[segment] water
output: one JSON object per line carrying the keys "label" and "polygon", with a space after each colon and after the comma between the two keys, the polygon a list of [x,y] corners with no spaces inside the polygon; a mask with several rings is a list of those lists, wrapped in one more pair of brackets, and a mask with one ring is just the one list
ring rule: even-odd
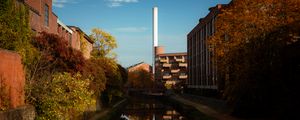
{"label": "water", "polygon": [[161,100],[162,99],[151,97],[133,97],[135,98],[131,98],[130,101],[127,106],[122,109],[124,110],[121,110],[120,116],[122,115],[127,117],[131,120],[187,120],[185,117],[171,106]]}

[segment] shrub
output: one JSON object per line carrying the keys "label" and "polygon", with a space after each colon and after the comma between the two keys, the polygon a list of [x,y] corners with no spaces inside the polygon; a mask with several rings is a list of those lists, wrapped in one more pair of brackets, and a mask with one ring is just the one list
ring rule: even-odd
{"label": "shrub", "polygon": [[48,81],[43,80],[39,81],[39,86],[36,86],[35,92],[37,96],[34,96],[36,100],[37,110],[38,115],[37,119],[79,119],[83,112],[92,106],[95,106],[95,101],[92,97],[93,92],[88,90],[89,84],[89,80],[83,79],[79,73],[72,75],[68,73],[57,73],[52,76],[54,78],[51,80],[46,80]]}

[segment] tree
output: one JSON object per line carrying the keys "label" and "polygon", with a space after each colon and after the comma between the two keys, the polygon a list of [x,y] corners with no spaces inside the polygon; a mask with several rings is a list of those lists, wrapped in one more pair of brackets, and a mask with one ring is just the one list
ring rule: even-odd
{"label": "tree", "polygon": [[89,89],[95,92],[94,93],[93,97],[96,99],[96,110],[100,110],[101,108],[101,99],[100,101],[101,92],[102,92],[106,89],[106,85],[107,79],[105,75],[104,69],[103,69],[101,60],[97,59],[88,59],[86,63],[83,70],[81,71],[83,75],[84,78],[89,79],[90,79],[90,85]]}
{"label": "tree", "polygon": [[290,44],[295,44],[294,40],[287,36],[296,36],[300,34],[293,27],[297,28],[295,23],[300,21],[300,0],[267,0],[263,1],[257,0],[233,0],[222,12],[218,17],[216,23],[216,28],[217,32],[210,38],[209,42],[214,52],[218,62],[218,72],[227,77],[220,77],[225,79],[225,89],[224,96],[228,102],[235,105],[235,110],[237,114],[254,115],[283,111],[284,106],[290,106],[287,104],[288,99],[283,99],[277,97],[288,93],[286,89],[290,89],[284,85],[286,77],[282,72],[282,68],[285,64],[282,57],[286,47]]}
{"label": "tree", "polygon": [[93,30],[92,28],[92,34],[90,36],[92,40],[94,40],[95,43],[94,48],[91,54],[92,54],[93,57],[115,57],[115,54],[113,53],[112,52],[113,49],[117,47],[116,41],[114,37],[108,33],[98,28],[94,28]]}
{"label": "tree", "polygon": [[56,72],[69,72],[74,73],[78,72],[82,70],[86,62],[81,52],[70,47],[69,47],[67,42],[62,38],[55,34],[51,34],[44,32],[43,32],[38,36],[32,38],[34,39],[32,43],[36,50],[37,50],[37,54],[34,60],[31,61],[32,64],[27,66],[28,69],[27,74],[28,80],[35,80],[44,76],[50,76],[50,74],[52,74]]}
{"label": "tree", "polygon": [[[81,52],[72,48],[68,46],[66,41],[62,38],[55,34],[50,34],[43,32],[38,35],[40,36],[33,37],[32,45],[34,46],[38,53],[35,59],[27,66],[26,81],[26,103],[32,104],[37,110],[38,115],[38,119],[65,119],[62,117],[62,113],[68,110],[73,111],[74,116],[81,114],[89,102],[83,103],[81,102],[87,99],[93,99],[89,97],[94,97],[95,92],[90,87],[93,82],[94,78],[99,78],[100,74],[90,74],[96,76],[82,76],[80,75],[87,72],[83,72],[87,62],[84,58]],[[70,101],[79,105],[77,110]],[[70,115],[66,115],[66,119],[71,116],[72,113],[67,113]],[[75,88],[81,91],[71,90],[69,89],[75,89]]]}
{"label": "tree", "polygon": [[140,70],[133,71],[128,73],[128,81],[127,85],[130,87],[135,88],[152,88],[154,86],[154,82],[153,79],[152,74],[147,71],[143,69],[138,69]]}
{"label": "tree", "polygon": [[122,78],[118,65],[114,60],[115,59],[103,57],[101,58],[97,58],[98,60],[98,62],[100,62],[105,74],[106,80],[107,78],[106,85],[105,83],[106,88],[101,94],[102,102],[105,107],[108,107],[112,102],[114,97],[121,97],[123,94],[122,87],[123,85]]}
{"label": "tree", "polygon": [[94,109],[95,101],[92,96],[93,96],[93,92],[88,89],[90,83],[88,79],[84,79],[79,73],[72,75],[68,73],[56,73],[52,76],[52,80],[40,80],[38,86],[35,86],[34,92],[37,93],[35,97],[35,102],[36,108],[38,115],[36,119],[40,120],[57,119],[63,119],[67,120],[71,119],[78,120],[82,119],[83,113],[86,110],[91,107]]}

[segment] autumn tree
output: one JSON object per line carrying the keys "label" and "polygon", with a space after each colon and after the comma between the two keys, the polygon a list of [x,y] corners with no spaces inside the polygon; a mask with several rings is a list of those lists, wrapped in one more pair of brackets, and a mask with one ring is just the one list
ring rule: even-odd
{"label": "autumn tree", "polygon": [[139,69],[139,70],[132,71],[128,73],[128,80],[127,85],[128,87],[137,88],[151,88],[155,85],[154,84],[153,78],[151,73],[143,69]]}
{"label": "autumn tree", "polygon": [[115,57],[115,54],[113,53],[112,52],[113,49],[117,47],[116,41],[114,37],[108,33],[98,28],[94,28],[93,30],[92,28],[92,34],[90,36],[92,40],[94,40],[95,43],[94,48],[92,52],[92,56],[95,57]]}
{"label": "autumn tree", "polygon": [[33,37],[33,41],[32,43],[35,48],[38,52],[37,57],[33,60],[31,65],[29,66],[28,67],[28,75],[27,73],[28,80],[34,80],[40,78],[44,76],[49,76],[55,72],[69,72],[74,73],[78,72],[82,70],[86,62],[81,52],[70,47],[69,47],[67,42],[62,38],[55,34],[50,34],[45,32],[41,32],[39,36]]}
{"label": "autumn tree", "polygon": [[78,120],[83,119],[83,112],[87,110],[87,109],[91,110],[95,110],[95,99],[92,97],[94,93],[89,90],[89,84],[91,84],[88,79],[84,79],[79,73],[73,75],[69,73],[56,73],[52,76],[51,80],[43,79],[36,81],[40,84],[36,84],[35,89],[33,90],[36,95],[34,100],[34,104],[32,104],[36,107],[37,115],[36,119],[39,120],[57,119],[72,120]]}
{"label": "autumn tree", "polygon": [[290,37],[297,36],[298,32],[291,25],[297,26],[297,24],[300,20],[300,0],[295,0],[233,0],[222,12],[218,17],[216,23],[216,33],[209,41],[211,47],[214,52],[218,62],[218,70],[221,74],[220,78],[225,79],[225,90],[224,95],[228,102],[234,104],[236,113],[241,115],[258,114],[264,114],[268,112],[275,112],[283,111],[285,110],[279,110],[288,104],[277,104],[287,100],[279,98],[277,97],[285,94],[288,87],[284,85],[286,76],[282,74],[282,67],[287,65],[283,62],[285,58],[283,57],[285,49],[291,44],[295,44],[297,40]]}

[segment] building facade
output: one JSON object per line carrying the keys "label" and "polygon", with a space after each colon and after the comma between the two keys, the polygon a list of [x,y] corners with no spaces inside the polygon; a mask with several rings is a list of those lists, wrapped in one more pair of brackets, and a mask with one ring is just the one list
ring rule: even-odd
{"label": "building facade", "polygon": [[44,31],[48,33],[58,34],[57,33],[57,25],[58,27],[57,20],[57,16],[53,13],[52,8],[52,0],[18,0],[24,3],[29,9],[29,23],[33,32],[38,33]]}
{"label": "building facade", "polygon": [[57,34],[67,42],[69,46],[74,47],[72,46],[72,42],[73,40],[71,39],[75,39],[71,36],[73,36],[73,31],[62,22],[60,21],[62,20],[57,19]]}
{"label": "building facade", "polygon": [[48,32],[46,33],[56,34],[65,40],[68,44],[71,47],[82,52],[84,57],[87,59],[91,58],[90,57],[90,52],[92,51],[94,42],[78,27],[65,25],[55,14],[52,10],[52,0],[18,0],[20,4],[21,3],[25,4],[29,9],[29,24],[33,33],[37,35],[42,32]]}
{"label": "building facade", "polygon": [[78,27],[74,26],[68,26],[73,32],[71,41],[70,42],[71,47],[78,50],[82,51],[83,55],[86,59],[89,59],[91,55],[90,54],[93,49],[93,45],[94,41],[85,33]]}
{"label": "building facade", "polygon": [[152,66],[146,63],[142,62],[141,62],[139,63],[138,63],[127,68],[127,71],[130,72],[136,71],[139,70],[144,70],[150,73],[152,73]]}
{"label": "building facade", "polygon": [[155,67],[156,65],[155,72],[155,77],[156,81],[159,81],[165,84],[166,85],[177,87],[180,87],[184,85],[187,79],[187,54],[185,53],[164,53],[163,47],[159,46],[157,47],[156,48],[156,52]]}
{"label": "building facade", "polygon": [[214,48],[210,47],[207,40],[211,36],[216,32],[215,26],[215,22],[220,11],[225,5],[218,4],[218,5],[209,9],[210,11],[206,17],[200,19],[199,22],[187,36],[188,69],[188,73],[187,88],[198,89],[207,89],[214,90],[218,91],[220,88],[219,89],[220,82],[218,78],[218,74],[216,62],[218,61],[212,57],[214,52],[208,49],[212,49]]}

